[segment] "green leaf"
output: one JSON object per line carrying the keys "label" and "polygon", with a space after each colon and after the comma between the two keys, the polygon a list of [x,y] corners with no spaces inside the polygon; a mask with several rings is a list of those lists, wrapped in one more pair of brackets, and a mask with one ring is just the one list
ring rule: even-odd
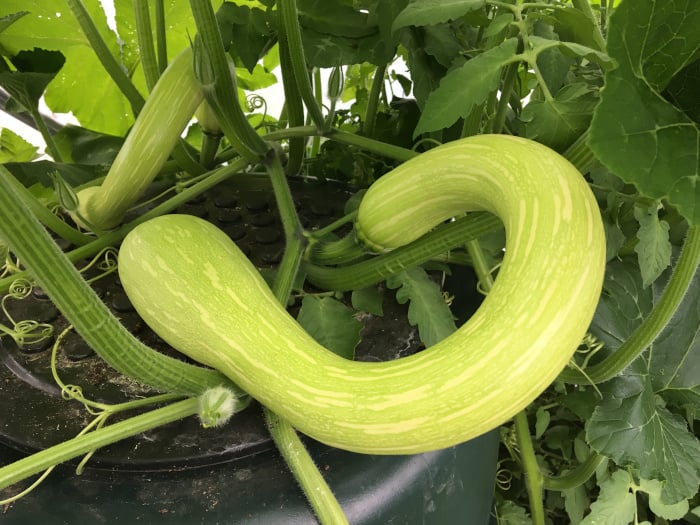
{"label": "green leaf", "polygon": [[480,104],[486,100],[490,93],[498,88],[503,67],[514,61],[517,47],[517,38],[511,38],[497,46],[469,60],[459,67],[452,70],[442,79],[438,88],[429,95],[419,122],[414,133],[414,137],[423,133],[448,128],[460,118],[466,117],[476,105]]}
{"label": "green leaf", "polygon": [[[0,45],[13,54],[23,50],[42,49],[59,51],[66,57],[66,63],[60,73],[49,85],[46,91],[46,102],[53,111],[60,113],[72,112],[84,126],[99,131],[121,135],[125,134],[133,121],[128,103],[108,76],[97,59],[72,13],[65,5],[60,9],[53,0],[3,0],[0,4],[0,16],[20,10],[28,10],[31,14],[22,18],[0,34]],[[109,29],[104,12],[98,0],[84,0],[86,7],[113,54],[118,57],[123,57],[116,35]],[[125,70],[131,70],[135,63],[123,63]]]}
{"label": "green leaf", "polygon": [[[663,499],[667,504],[691,497],[697,491],[700,480],[700,442],[689,429],[684,417],[686,408],[697,410],[700,404],[700,283],[696,278],[669,323],[646,352],[618,377],[600,386],[605,400],[597,406],[587,425],[587,437],[591,446],[621,465],[637,469],[642,477],[663,481]],[[665,284],[666,274],[645,289],[639,267],[631,262],[613,262],[608,265],[603,293],[590,331],[605,343],[606,351],[615,351],[649,313]]]}
{"label": "green leaf", "polygon": [[505,501],[497,505],[497,516],[499,525],[532,525],[532,520],[525,509],[517,505],[511,501]]}
{"label": "green leaf", "polygon": [[64,59],[60,53],[43,50],[22,51],[11,59],[16,71],[6,71],[0,72],[0,86],[6,90],[23,108],[31,113],[38,112],[39,102],[47,86],[56,75],[63,65]]}
{"label": "green leaf", "polygon": [[639,483],[640,489],[648,494],[649,498],[649,507],[656,516],[669,520],[680,520],[689,512],[689,502],[685,499],[673,504],[667,504],[662,499],[662,491],[663,483],[657,480],[649,480],[642,478]]}
{"label": "green leaf", "polygon": [[441,291],[437,285],[421,267],[413,267],[391,277],[387,282],[389,288],[398,289],[396,295],[398,302],[403,304],[409,301],[408,319],[411,325],[418,327],[419,337],[425,346],[432,346],[452,333],[456,330],[454,319]]}
{"label": "green leaf", "polygon": [[297,321],[314,339],[330,350],[343,357],[350,359],[354,357],[355,348],[360,340],[360,331],[363,325],[354,318],[354,312],[342,303],[330,297],[319,297],[308,295],[303,298]]}
{"label": "green leaf", "polygon": [[260,59],[262,58],[273,42],[273,37],[270,18],[272,11],[268,11],[263,8],[238,5],[232,2],[224,2],[216,15],[221,29],[222,37],[225,46],[229,47],[231,53],[240,58],[243,64],[251,73]]}
{"label": "green leaf", "polygon": [[399,13],[394,21],[393,26],[393,31],[409,26],[422,26],[433,25],[445,22],[459,18],[471,11],[482,8],[486,4],[486,0],[412,0],[403,11]]}
{"label": "green leaf", "polygon": [[637,507],[634,494],[631,490],[633,480],[628,472],[621,470],[616,470],[610,478],[601,484],[599,497],[591,506],[591,512],[581,521],[581,525],[627,525],[634,520]]}
{"label": "green leaf", "polygon": [[0,164],[11,162],[28,162],[34,160],[37,155],[38,148],[25,140],[20,136],[9,129],[5,128],[0,129]]}
{"label": "green leaf", "polygon": [[654,204],[646,209],[637,205],[634,210],[634,215],[640,226],[636,237],[640,240],[635,247],[635,251],[638,255],[638,260],[642,275],[644,287],[648,286],[657,279],[660,274],[671,264],[671,244],[669,240],[669,223],[658,218],[658,206]]}
{"label": "green leaf", "polygon": [[[700,223],[700,153],[697,146],[700,141],[700,129],[697,123],[661,95],[677,73],[700,57],[700,13],[695,2],[684,0],[638,0],[633,2],[622,2],[610,18],[607,51],[619,66],[606,74],[605,85],[591,125],[589,144],[596,157],[614,173],[629,183],[635,184],[644,195],[655,199],[668,198],[692,224]],[[690,88],[697,92],[697,86]]]}
{"label": "green leaf", "polygon": [[18,11],[20,12],[11,13],[4,16],[0,17],[0,33],[1,33],[13,24],[17,20],[30,13],[27,11]]}
{"label": "green leaf", "polygon": [[590,502],[587,490],[584,485],[579,485],[576,487],[571,489],[567,489],[563,491],[564,502],[566,511],[571,525],[579,525],[583,519],[585,513],[589,506]]}
{"label": "green leaf", "polygon": [[551,415],[549,411],[544,409],[543,407],[538,407],[536,412],[535,435],[535,439],[540,439],[548,427],[551,419]]}
{"label": "green leaf", "polygon": [[537,141],[557,151],[563,151],[575,141],[588,127],[598,99],[593,91],[583,83],[566,84],[551,100],[533,100],[522,110],[521,119],[526,137]]}
{"label": "green leaf", "polygon": [[639,471],[641,476],[650,479],[660,479],[664,481],[663,495],[665,501],[672,503],[694,496],[700,485],[700,441],[690,432],[684,419],[672,413],[660,403],[660,399],[653,391],[652,384],[644,363],[638,361],[627,374],[612,380],[601,387],[605,399],[596,408],[587,426],[587,438],[592,448],[614,460],[620,467],[629,467]]}
{"label": "green leaf", "polygon": [[353,291],[351,295],[351,301],[354,308],[359,311],[368,313],[379,316],[383,316],[383,295],[377,286],[371,286],[365,288]]}

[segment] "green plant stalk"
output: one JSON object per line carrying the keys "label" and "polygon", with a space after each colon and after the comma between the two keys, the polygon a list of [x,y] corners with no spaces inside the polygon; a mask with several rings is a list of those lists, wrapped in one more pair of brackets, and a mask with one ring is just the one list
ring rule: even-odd
{"label": "green plant stalk", "polygon": [[347,518],[339,504],[293,427],[287,422],[281,419],[275,414],[266,409],[265,414],[267,426],[273,438],[279,449],[303,490],[319,520],[322,525],[343,525],[348,524]]}
{"label": "green plant stalk", "polygon": [[492,128],[494,132],[501,133],[504,128],[508,109],[510,96],[513,90],[520,66],[520,62],[515,62],[508,65],[505,72],[501,89],[501,94],[493,120]]}
{"label": "green plant stalk", "polygon": [[[306,251],[305,260],[311,264],[316,265],[329,265],[346,264],[361,257],[366,254],[366,249],[358,244],[353,234],[350,234],[336,240],[327,241],[319,237],[318,240],[312,237]],[[341,225],[346,223],[344,221]]]}
{"label": "green plant stalk", "polygon": [[[305,121],[303,101],[294,77],[293,66],[289,53],[288,44],[284,32],[284,25],[280,23],[279,53],[280,55],[280,67],[282,74],[283,91],[284,91],[287,122],[287,127],[292,127],[303,126]],[[299,137],[292,137],[288,139],[289,143],[288,158],[286,169],[287,173],[294,175],[300,173],[305,153],[306,139],[307,135]]]}
{"label": "green plant stalk", "polygon": [[217,21],[210,0],[190,0],[190,4],[198,32],[197,38],[201,39],[201,51],[195,55],[195,61],[200,63],[197,76],[202,84],[208,102],[216,112],[219,122],[224,133],[241,155],[252,161],[259,160],[267,153],[268,147],[248,121],[238,101],[238,90],[235,77],[231,72]]}
{"label": "green plant stalk", "polygon": [[[153,218],[170,212],[191,199],[238,173],[248,165],[247,160],[239,158],[231,163],[216,170],[209,176],[196,184],[191,186],[128,223],[97,238],[88,244],[83,245],[65,254],[69,261],[74,263],[82,259],[91,257],[106,247],[118,245],[128,232],[138,225]],[[25,271],[21,271],[0,280],[0,294],[6,293],[11,283],[20,278],[26,278],[31,279],[31,275]]]}
{"label": "green plant stalk", "polygon": [[186,418],[197,413],[198,403],[197,398],[190,398],[127,419],[74,438],[40,451],[0,468],[0,489],[3,489],[56,465],[88,453],[99,448],[163,425]]}
{"label": "green plant stalk", "polygon": [[[339,525],[348,523],[340,506],[292,425],[265,407],[264,411],[267,427],[276,445],[322,524],[327,525]],[[286,304],[298,271],[304,248],[301,226],[278,154],[273,152],[267,163],[267,167],[283,225],[286,241],[284,254],[275,279],[272,290],[276,298],[282,305]]]}
{"label": "green plant stalk", "polygon": [[325,129],[325,120],[320,107],[316,100],[310,81],[305,58],[297,14],[296,0],[279,0],[278,7],[287,42],[292,69],[298,88],[300,94],[305,104],[310,117],[314,125],[319,129]]}
{"label": "green plant stalk", "polygon": [[412,266],[425,262],[442,253],[463,245],[467,241],[503,227],[501,221],[493,215],[473,213],[466,217],[444,225],[407,245],[395,249],[390,252],[348,266],[334,267],[325,267],[307,263],[303,265],[309,282],[324,289],[335,290],[349,290],[361,288],[381,281],[393,274]]}
{"label": "green plant stalk", "polygon": [[[315,100],[319,107],[322,107],[323,101],[323,89],[320,69],[315,68],[313,74],[314,84],[313,84]],[[312,158],[317,157],[320,151],[321,137],[317,135],[312,139],[309,155]],[[335,102],[333,101],[325,122],[324,129],[330,128],[332,125]]]}
{"label": "green plant stalk", "polygon": [[47,150],[55,162],[63,162],[62,156],[44,119],[41,113],[34,104],[33,107],[27,108],[37,128],[46,144]]}
{"label": "green plant stalk", "polygon": [[585,483],[595,472],[601,463],[605,460],[604,456],[595,453],[591,453],[584,462],[579,465],[573,470],[565,474],[558,476],[549,476],[545,475],[543,478],[543,485],[545,489],[561,491],[573,489]]}
{"label": "green plant stalk", "polygon": [[186,47],[174,60],[160,78],[113,163],[102,185],[85,189],[78,193],[80,216],[98,230],[110,229],[118,225],[126,211],[137,201],[158,173],[177,143],[183,130],[203,99],[203,93],[192,72],[192,50]]}
{"label": "green plant stalk", "polygon": [[385,63],[376,67],[368,98],[367,109],[362,130],[365,135],[370,137],[374,135],[377,113],[378,113],[379,101],[384,83],[387,66],[387,64]]}
{"label": "green plant stalk", "polygon": [[574,384],[599,383],[611,379],[620,373],[640,355],[658,336],[670,321],[683,299],[691,283],[700,262],[700,226],[690,226],[681,253],[670,278],[661,296],[649,314],[626,341],[612,354],[600,362],[585,368],[585,374],[574,368],[567,368],[561,372],[559,379],[565,382]]}
{"label": "green plant stalk", "polygon": [[155,0],[155,17],[156,51],[159,68],[160,73],[164,72],[168,65],[167,44],[166,33],[167,33],[165,17],[165,13],[164,0]]}
{"label": "green plant stalk", "polygon": [[153,90],[161,73],[154,45],[150,17],[150,9],[148,0],[133,0],[134,11],[141,65],[143,69],[147,86],[149,92]]}
{"label": "green plant stalk", "polygon": [[328,138],[346,144],[356,146],[401,162],[404,162],[420,154],[415,151],[375,140],[367,137],[336,129],[333,129],[324,135]]}
{"label": "green plant stalk", "polygon": [[516,436],[520,454],[520,458],[525,475],[531,515],[533,525],[545,525],[545,515],[543,501],[543,477],[537,461],[530,433],[526,412],[522,410],[514,417]]}
{"label": "green plant stalk", "polygon": [[115,59],[90,16],[82,0],[67,0],[68,5],[99,60],[107,72],[130,103],[134,115],[138,115],[144,105],[144,98],[131,81],[122,67]]}
{"label": "green plant stalk", "polygon": [[81,246],[93,241],[95,237],[84,234],[69,225],[58,217],[47,208],[23,185],[13,176],[10,173],[7,177],[7,183],[12,184],[17,192],[23,199],[25,203],[36,217],[48,228],[53,232],[77,246]]}
{"label": "green plant stalk", "polygon": [[305,245],[306,238],[303,236],[301,223],[297,214],[294,202],[279,156],[275,150],[270,150],[266,164],[283,228],[285,239],[285,252],[278,272],[273,291],[280,301],[285,305],[300,264]]}
{"label": "green plant stalk", "polygon": [[[109,364],[121,373],[161,391],[192,395],[197,395],[207,388],[222,384],[232,384],[224,376],[215,371],[192,365],[164,355],[144,345],[121,324],[86,282],[26,206],[7,179],[10,175],[0,165],[0,236],[6,240],[14,254],[18,256],[39,285],[43,288],[56,306],[86,342]],[[247,396],[239,389],[242,399]]]}

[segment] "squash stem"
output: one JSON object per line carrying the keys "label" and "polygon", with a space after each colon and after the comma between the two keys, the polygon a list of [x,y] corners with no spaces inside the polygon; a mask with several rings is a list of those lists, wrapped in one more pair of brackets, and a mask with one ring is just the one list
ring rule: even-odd
{"label": "squash stem", "polygon": [[218,24],[210,0],[190,0],[190,4],[198,32],[194,45],[195,75],[201,84],[207,101],[216,112],[219,123],[226,136],[241,155],[252,161],[261,160],[268,148],[266,144],[249,123],[238,101],[238,89],[235,74],[231,72]]}
{"label": "squash stem", "polygon": [[362,130],[363,134],[370,137],[374,135],[380,97],[384,84],[387,64],[385,63],[378,66],[375,70],[368,99],[367,108],[364,121],[362,125]]}
{"label": "squash stem", "polygon": [[558,476],[543,476],[543,484],[544,488],[550,490],[563,491],[575,488],[586,482],[595,472],[601,463],[605,460],[604,456],[595,453],[591,453],[586,460],[573,470],[562,475]]}
{"label": "squash stem", "polygon": [[347,290],[358,289],[381,281],[405,268],[423,263],[449,250],[463,245],[467,241],[503,227],[501,221],[495,216],[484,213],[475,213],[451,223],[446,224],[409,244],[395,249],[388,253],[346,266],[334,267],[321,266],[310,262],[304,265],[309,282],[324,289],[333,290]]}
{"label": "squash stem", "polygon": [[306,63],[298,19],[296,0],[279,0],[278,5],[281,23],[284,28],[284,35],[287,40],[287,47],[291,63],[293,75],[298,87],[299,92],[305,104],[314,125],[319,129],[324,129],[326,124],[320,106],[316,100],[309,76]]}
{"label": "squash stem", "polygon": [[153,40],[153,36],[150,18],[150,9],[148,0],[134,0],[134,12],[137,32],[140,60],[143,69],[147,87],[150,93],[155,86],[160,75],[160,71]]}
{"label": "squash stem", "polygon": [[[269,433],[322,524],[327,525],[342,525],[348,523],[343,511],[292,425],[267,408],[263,409]],[[282,219],[286,240],[285,250],[272,290],[279,303],[286,304],[299,268],[304,250],[304,238],[301,234],[301,227],[279,157],[275,152],[268,158],[267,167]]]}
{"label": "squash stem", "polygon": [[25,457],[10,464],[0,468],[0,489],[3,489],[51,467],[88,453],[94,450],[146,431],[187,417],[196,414],[198,409],[198,398],[190,398],[127,419],[123,421],[86,433]]}
{"label": "squash stem", "polygon": [[[294,77],[293,66],[284,27],[280,20],[279,29],[280,34],[279,41],[280,67],[282,74],[283,89],[285,97],[285,111],[287,123],[287,127],[303,126],[305,121],[303,101]],[[306,147],[307,136],[314,134],[317,128],[313,127],[311,133],[301,136],[289,137],[288,142],[288,161],[286,167],[286,172],[291,175],[295,175],[301,171]]]}
{"label": "squash stem", "polygon": [[682,250],[671,276],[661,296],[649,314],[626,341],[612,354],[602,361],[586,368],[584,374],[573,368],[564,369],[558,378],[568,383],[583,384],[591,382],[595,384],[609,380],[621,372],[651,344],[667,325],[680,305],[691,283],[700,262],[700,226],[690,226]]}
{"label": "squash stem", "polygon": [[545,525],[545,515],[543,501],[543,477],[536,458],[528,423],[527,416],[525,411],[520,411],[514,418],[516,434],[516,438],[518,443],[521,462],[525,475],[530,507],[530,512],[533,525]]}
{"label": "squash stem", "polygon": [[279,450],[302,488],[321,524],[326,525],[345,525],[349,523],[345,514],[307,450],[294,429],[289,423],[281,419],[274,413],[266,409],[265,414],[267,426]]}

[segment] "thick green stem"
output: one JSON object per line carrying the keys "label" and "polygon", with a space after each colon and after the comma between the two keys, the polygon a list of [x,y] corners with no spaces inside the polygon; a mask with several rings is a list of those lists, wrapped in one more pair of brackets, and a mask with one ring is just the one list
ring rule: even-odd
{"label": "thick green stem", "polygon": [[325,129],[325,121],[321,108],[316,100],[308,73],[298,20],[296,0],[279,0],[278,7],[287,43],[292,69],[301,97],[305,104],[314,125],[320,129]]}
{"label": "thick green stem", "polygon": [[320,288],[332,290],[349,290],[361,288],[379,282],[396,273],[429,260],[436,256],[459,246],[463,246],[465,242],[502,227],[501,221],[493,215],[482,213],[474,213],[466,217],[445,225],[407,245],[395,249],[388,253],[347,266],[337,267],[327,267],[308,264],[303,265],[309,281]]}
{"label": "thick green stem", "polygon": [[387,66],[386,63],[377,67],[375,71],[368,99],[366,114],[362,129],[364,135],[369,136],[373,136],[375,127],[379,104],[379,100],[382,93]]}
{"label": "thick green stem", "polygon": [[43,117],[37,106],[29,109],[30,113],[38,131],[39,131],[46,145],[48,152],[55,162],[63,162],[63,158]]}
{"label": "thick green stem", "polygon": [[186,418],[197,413],[198,401],[195,397],[185,400],[132,417],[122,421],[79,436],[33,454],[0,468],[0,490],[5,488],[56,465],[88,453],[94,450],[163,425]]}
{"label": "thick green stem", "polygon": [[605,460],[604,456],[593,453],[591,453],[586,460],[573,470],[565,474],[558,476],[543,476],[543,484],[545,489],[561,491],[573,489],[583,484],[593,475],[600,464]]}
{"label": "thick green stem", "polygon": [[[322,524],[327,525],[340,525],[348,523],[340,506],[292,425],[265,407],[264,412],[268,429],[279,450]],[[304,248],[301,226],[285,176],[278,155],[272,154],[266,163],[283,224],[286,242],[284,253],[272,290],[279,303],[286,304],[298,271]]]}
{"label": "thick green stem", "polygon": [[155,0],[155,23],[156,45],[156,51],[159,68],[161,74],[167,67],[168,62],[167,47],[167,42],[166,38],[167,30],[165,18],[165,11],[164,0]]}
{"label": "thick green stem", "polygon": [[326,525],[341,525],[348,524],[347,518],[335,497],[318,469],[315,465],[306,448],[291,425],[270,411],[266,411],[266,422],[272,436],[280,451],[305,493],[321,524]]}
{"label": "thick green stem", "polygon": [[[187,364],[180,360],[168,357],[144,345],[122,325],[87,283],[26,206],[11,184],[6,181],[10,174],[0,165],[0,236],[4,238],[51,300],[88,344],[109,364],[121,373],[161,391],[179,393],[187,395],[197,395],[207,388],[222,384],[231,384],[224,376],[215,371]],[[239,390],[241,397],[246,396]]]}
{"label": "thick green stem", "polygon": [[545,517],[543,501],[543,477],[536,458],[528,423],[526,412],[522,411],[514,417],[516,434],[516,438],[519,448],[521,462],[526,479],[526,483],[530,505],[530,512],[533,525],[545,525]]}
{"label": "thick green stem", "polygon": [[231,71],[214,11],[210,0],[190,0],[190,4],[197,28],[198,34],[195,43],[195,73],[202,85],[208,102],[215,111],[223,132],[241,155],[252,161],[259,161],[265,154],[268,147],[248,121],[238,101],[238,89],[235,75]]}
{"label": "thick green stem", "polygon": [[598,383],[611,379],[620,373],[646,349],[657,337],[667,325],[678,308],[690,285],[700,262],[700,227],[692,226],[689,230],[681,253],[670,278],[661,296],[649,314],[626,341],[612,354],[602,361],[586,368],[583,373],[576,369],[571,368],[565,369],[558,378],[568,383],[583,384],[591,382]]}
{"label": "thick green stem", "polygon": [[153,90],[161,73],[154,45],[152,30],[150,19],[150,10],[148,0],[133,0],[134,12],[136,24],[140,58],[141,63],[144,73],[146,82],[149,92]]}
{"label": "thick green stem", "polygon": [[[289,52],[288,43],[284,31],[284,25],[280,22],[280,37],[279,41],[280,67],[282,73],[283,89],[285,97],[285,105],[287,120],[287,126],[292,127],[303,126],[305,120],[304,111],[304,106],[299,89],[294,76],[293,65]],[[305,154],[306,140],[307,135],[300,137],[291,137],[288,139],[289,143],[288,160],[286,170],[290,175],[295,175],[300,172]]]}
{"label": "thick green stem", "polygon": [[17,192],[23,199],[25,203],[31,211],[38,219],[42,223],[49,229],[61,237],[77,246],[82,246],[94,240],[93,236],[84,234],[69,225],[58,217],[42,204],[31,192],[12,176],[8,174],[6,182],[14,187]]}
{"label": "thick green stem", "polygon": [[81,0],[66,0],[69,6],[93,50],[104,68],[128,100],[131,106],[134,115],[138,115],[144,105],[144,99],[127,75],[124,69],[117,61],[91,18],[87,9]]}
{"label": "thick green stem", "polygon": [[501,133],[504,129],[510,97],[512,92],[518,75],[518,71],[520,66],[520,62],[515,62],[507,66],[501,89],[501,93],[497,108],[496,113],[493,119],[492,130],[496,133]]}

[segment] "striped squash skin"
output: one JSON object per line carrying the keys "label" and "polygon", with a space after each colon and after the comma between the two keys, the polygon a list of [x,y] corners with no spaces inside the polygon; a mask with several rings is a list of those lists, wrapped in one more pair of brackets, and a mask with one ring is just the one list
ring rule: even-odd
{"label": "striped squash skin", "polygon": [[341,449],[373,454],[406,454],[438,449],[466,441],[502,424],[527,405],[549,385],[568,362],[590,323],[600,292],[604,270],[605,242],[598,206],[579,172],[555,152],[530,141],[502,136],[480,136],[450,143],[410,160],[375,183],[366,194],[359,209],[357,228],[364,241],[386,249],[410,241],[440,221],[465,210],[482,209],[498,214],[506,224],[506,255],[492,290],[474,316],[449,337],[421,353],[389,362],[354,362],[340,358],[314,341],[278,303],[257,271],[225,234],[202,219],[180,215],[163,216],[138,226],[126,238],[120,250],[119,273],[126,292],[145,321],[171,345],[196,360],[216,368],[307,435]]}

